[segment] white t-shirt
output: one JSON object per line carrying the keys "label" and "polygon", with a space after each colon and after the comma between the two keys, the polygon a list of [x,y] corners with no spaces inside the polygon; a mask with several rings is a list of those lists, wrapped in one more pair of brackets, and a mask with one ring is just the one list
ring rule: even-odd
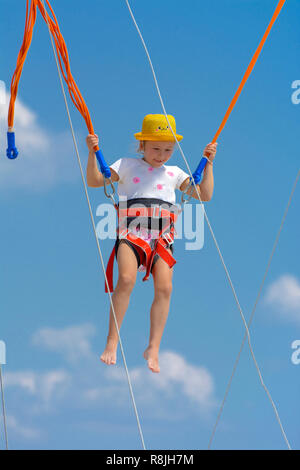
{"label": "white t-shirt", "polygon": [[175,189],[179,189],[183,181],[190,176],[178,167],[163,165],[159,168],[153,167],[140,157],[138,158],[121,158],[109,166],[119,175],[118,190],[119,199],[152,198],[157,198],[175,205],[176,201]]}

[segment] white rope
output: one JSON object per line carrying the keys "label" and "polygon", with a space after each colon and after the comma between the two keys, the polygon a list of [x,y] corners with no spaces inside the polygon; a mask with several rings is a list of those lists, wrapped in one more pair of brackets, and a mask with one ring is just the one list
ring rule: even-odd
{"label": "white rope", "polygon": [[[80,170],[82,180],[88,205],[90,215],[94,234],[95,235],[98,251],[100,258],[106,285],[109,295],[110,303],[116,328],[123,360],[127,378],[129,388],[136,419],[141,440],[143,449],[146,450],[143,434],[137,409],[129,373],[120,334],[110,290],[109,287],[104,263],[102,254],[97,235],[96,228],[93,215],[89,197],[85,180],[74,131],[72,122],[67,101],[62,78],[57,56],[47,16],[46,15],[50,38],[55,59],[63,95],[72,135],[75,149]],[[46,10],[44,0],[42,0],[45,11]]]}
{"label": "white rope", "polygon": [[[300,176],[300,169],[298,172],[290,196],[281,221],[280,227],[277,234],[267,265],[258,293],[248,324],[248,328],[250,328],[254,315],[258,302],[260,298],[271,263],[278,243],[279,239],[288,211],[290,205]],[[233,368],[233,370],[226,388],[225,394],[212,432],[208,445],[208,449],[210,449],[216,430],[218,424],[223,411],[224,406],[230,389],[233,378],[235,374],[244,345],[246,338],[246,334],[245,334]]]}
{"label": "white rope", "polygon": [[164,113],[170,129],[178,146],[191,178],[199,200],[202,206],[204,215],[219,255],[232,291],[239,311],[246,331],[250,352],[256,368],[261,383],[269,399],[274,411],[281,430],[281,432],[289,449],[292,449],[287,438],[280,419],[277,409],[268,389],[264,383],[263,379],[252,348],[249,330],[236,293],[230,276],[222,255],[218,244],[210,223],[198,190],[196,185],[189,165],[182,149],[170,124],[164,104],[159,87],[152,61],[146,45],[140,30],[138,26],[130,6],[128,0],[125,0],[129,11],[145,50],[152,72],[158,94],[161,104]]}
{"label": "white rope", "polygon": [[5,443],[5,447],[7,451],[8,449],[8,436],[7,432],[6,415],[5,406],[4,393],[4,389],[2,377],[2,373],[1,364],[0,365],[0,379],[1,391],[2,407],[3,417],[4,427]]}

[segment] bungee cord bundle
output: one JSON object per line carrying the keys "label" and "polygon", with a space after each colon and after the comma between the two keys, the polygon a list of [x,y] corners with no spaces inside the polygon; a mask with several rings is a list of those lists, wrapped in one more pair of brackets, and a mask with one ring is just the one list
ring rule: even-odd
{"label": "bungee cord bundle", "polygon": [[[235,106],[244,87],[247,81],[251,74],[264,45],[275,22],[282,9],[284,4],[286,0],[279,0],[279,1],[273,14],[269,24],[254,54],[235,93],[224,116],[220,125],[213,138],[211,142],[215,143],[223,130],[229,118],[232,111]],[[198,166],[196,170],[193,174],[193,179],[197,184],[201,178],[201,174],[207,162],[207,158],[203,157]]]}
{"label": "bungee cord bundle", "polygon": [[[65,92],[62,76],[67,83],[70,95],[77,103],[76,107],[83,116],[87,125],[89,133],[95,134],[93,128],[88,109],[72,76],[69,61],[67,50],[63,37],[60,32],[57,20],[48,0],[46,0],[54,19],[54,22],[46,11],[44,0],[31,0],[30,10],[28,4],[29,0],[27,0],[25,29],[23,43],[18,57],[16,70],[13,76],[11,87],[11,97],[9,107],[8,132],[8,142],[7,157],[13,159],[17,157],[18,152],[15,146],[15,138],[13,130],[13,125],[14,107],[19,83],[24,63],[32,38],[33,28],[36,18],[36,7],[38,6],[48,26],[51,43],[55,60],[71,131],[75,150],[83,184],[94,234],[96,240],[97,248],[109,297],[112,312],[117,333],[131,398],[139,432],[142,448],[146,450],[144,438],[128,369],[125,354],[121,337],[107,277],[102,253],[98,238],[93,214],[83,170],[71,117]],[[105,182],[104,188],[106,196],[110,198],[115,206],[114,195],[114,189],[110,170],[104,159],[103,155],[98,146],[94,150],[102,172],[104,176],[104,183],[108,178],[113,188],[113,192],[108,192]],[[60,58],[61,54],[67,73],[65,76]]]}
{"label": "bungee cord bundle", "polygon": [[[94,135],[94,130],[88,109],[72,75],[70,65],[67,48],[49,0],[32,0],[29,7],[29,0],[26,0],[26,16],[23,42],[17,59],[17,63],[11,84],[11,95],[8,116],[8,129],[7,136],[8,140],[7,157],[12,160],[17,157],[18,151],[15,145],[15,135],[13,127],[14,119],[14,107],[23,66],[32,40],[34,26],[38,7],[48,27],[51,42],[63,95],[81,175],[98,250],[107,289],[109,295],[111,308],[117,332],[131,397],[143,449],[146,449],[127,365],[107,278],[101,250],[98,238],[81,162],[63,83],[63,78],[66,83],[73,103],[85,120],[89,133]],[[161,94],[152,62],[144,40],[130,7],[128,0],[125,0],[131,16],[142,42],[148,58],[163,111],[186,166],[190,175],[190,182],[185,194],[191,186],[195,190],[223,266],[237,305],[246,331],[241,350],[247,337],[249,348],[261,383],[272,405],[284,439],[289,449],[291,448],[280,420],[276,406],[264,382],[252,349],[249,329],[258,300],[271,262],[293,193],[299,178],[298,173],[280,229],[274,245],[263,281],[248,326],[243,313],[235,289],[201,199],[197,185],[201,179],[201,175],[207,162],[207,158],[203,157],[194,173],[192,173],[187,160],[170,124]],[[253,69],[268,36],[286,0],[280,0],[276,8],[269,24],[234,96],[214,137],[212,143],[216,142],[224,127]],[[104,178],[104,189],[106,196],[110,198],[115,206],[114,195],[115,191],[110,170],[98,145],[94,150]],[[220,415],[219,413],[209,445],[210,447]],[[52,18],[46,10],[45,1],[51,12]],[[221,411],[228,393],[228,387],[222,404]],[[182,204],[187,201],[182,193]],[[106,187],[111,184],[111,193]],[[232,374],[229,386],[233,377]],[[239,355],[235,367],[239,359]]]}
{"label": "bungee cord bundle", "polygon": [[[7,157],[13,159],[17,157],[18,153],[15,143],[15,138],[13,128],[15,102],[18,90],[19,81],[21,76],[24,64],[32,39],[34,26],[36,21],[37,7],[38,7],[48,27],[54,42],[57,53],[57,57],[62,75],[67,85],[72,102],[78,110],[84,119],[87,127],[90,134],[94,134],[94,131],[88,108],[80,92],[72,75],[70,65],[67,48],[63,37],[60,31],[58,23],[53,10],[48,0],[46,0],[48,6],[51,12],[53,19],[48,14],[45,7],[44,0],[32,0],[29,7],[29,0],[26,0],[26,14],[24,35],[22,45],[18,55],[16,68],[11,81],[11,94],[8,113],[8,142]],[[110,178],[111,174],[110,170],[104,159],[103,154],[97,145],[94,150],[102,172],[106,178]]]}

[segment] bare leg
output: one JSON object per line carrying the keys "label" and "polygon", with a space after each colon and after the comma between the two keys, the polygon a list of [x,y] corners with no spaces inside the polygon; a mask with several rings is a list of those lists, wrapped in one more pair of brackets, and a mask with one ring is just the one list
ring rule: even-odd
{"label": "bare leg", "polygon": [[[129,304],[130,296],[136,280],[137,270],[137,263],[135,255],[130,247],[125,243],[120,243],[118,250],[117,258],[119,275],[117,284],[112,296],[112,301],[113,303],[119,330],[120,330],[123,319]],[[118,335],[112,311],[110,307],[109,328],[106,347],[100,358],[107,365],[116,364],[116,355],[118,343]]]}
{"label": "bare leg", "polygon": [[154,288],[155,292],[150,314],[150,331],[149,344],[144,353],[144,358],[147,360],[149,369],[153,372],[160,372],[158,356],[159,358],[159,348],[168,315],[172,288],[172,281],[173,269],[171,268],[160,258],[156,263],[153,269]]}

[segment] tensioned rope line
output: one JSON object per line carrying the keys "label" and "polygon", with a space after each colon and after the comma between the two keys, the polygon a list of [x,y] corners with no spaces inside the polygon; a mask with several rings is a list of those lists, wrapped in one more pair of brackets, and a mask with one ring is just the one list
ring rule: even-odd
{"label": "tensioned rope line", "polygon": [[[278,422],[284,439],[289,449],[291,448],[280,419],[277,409],[269,391],[264,382],[252,348],[249,330],[243,313],[233,284],[215,236],[199,193],[198,188],[195,183],[190,167],[183,151],[170,124],[160,90],[155,72],[150,55],[139,27],[138,26],[128,0],[125,0],[132,19],[139,35],[146,53],[152,72],[155,84],[163,111],[171,131],[180,151],[189,173],[198,197],[199,201],[202,206],[203,212],[216,247],[219,255],[228,280],[232,291],[246,331],[250,352],[260,379],[261,384],[264,389],[273,408],[276,418]],[[268,27],[267,31],[269,32],[283,5],[286,0],[281,0],[278,5],[273,15],[271,22]],[[245,74],[243,80],[250,69],[252,70],[255,64],[255,61],[251,61]],[[265,34],[259,46],[260,50],[268,35]],[[239,87],[238,92],[235,96],[237,102],[238,95],[242,92],[242,87]],[[256,61],[259,54],[256,53]],[[224,119],[221,125],[225,125]],[[227,112],[227,119],[229,115]],[[249,78],[250,73],[248,75]]]}
{"label": "tensioned rope line", "polygon": [[[87,201],[92,224],[93,230],[96,240],[98,251],[100,258],[105,280],[109,295],[110,303],[118,336],[121,351],[127,378],[129,388],[136,419],[141,440],[143,449],[146,450],[144,439],[134,395],[130,377],[128,369],[124,350],[117,321],[111,294],[109,287],[104,263],[102,253],[97,235],[93,214],[88,193],[83,171],[72,122],[67,101],[60,70],[57,56],[54,45],[48,20],[48,15],[46,15],[50,38],[53,51],[57,67],[60,82],[65,104],[73,140],[81,175],[82,180]],[[46,12],[44,0],[42,0],[45,12]]]}
{"label": "tensioned rope line", "polygon": [[[267,275],[269,271],[270,267],[276,248],[278,244],[281,232],[293,197],[300,175],[300,169],[299,169],[286,207],[281,222],[280,227],[278,231],[267,265],[257,296],[248,324],[248,328],[250,328],[256,309],[258,303],[264,286]],[[228,383],[226,389],[224,397],[222,402],[220,408],[208,445],[208,449],[210,449],[216,430],[218,424],[222,414],[223,410],[231,385],[234,376],[237,368],[244,345],[246,338],[246,334],[245,334],[239,351]]]}
{"label": "tensioned rope line", "polygon": [[5,406],[4,393],[4,389],[2,377],[2,372],[1,363],[0,366],[0,379],[1,393],[2,407],[3,417],[4,427],[5,443],[5,447],[7,451],[8,449],[8,436],[7,432],[6,415]]}

